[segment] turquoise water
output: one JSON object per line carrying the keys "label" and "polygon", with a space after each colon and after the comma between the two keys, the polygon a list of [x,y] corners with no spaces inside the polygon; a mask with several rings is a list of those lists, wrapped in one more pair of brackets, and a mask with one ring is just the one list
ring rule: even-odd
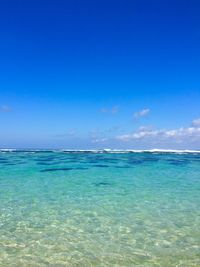
{"label": "turquoise water", "polygon": [[51,267],[74,266],[86,267],[93,266],[144,266],[181,267],[200,266],[200,154],[141,153],[111,154],[48,152],[22,152],[0,152],[0,267],[19,266],[47,266]]}

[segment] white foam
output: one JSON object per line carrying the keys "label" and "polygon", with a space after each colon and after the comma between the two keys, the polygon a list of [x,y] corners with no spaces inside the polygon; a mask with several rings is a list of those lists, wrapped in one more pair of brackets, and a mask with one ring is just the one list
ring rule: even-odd
{"label": "white foam", "polygon": [[0,152],[13,152],[20,151],[29,153],[42,152],[46,151],[53,152],[57,152],[76,153],[106,153],[110,154],[119,153],[171,153],[182,154],[191,153],[195,154],[200,153],[200,150],[192,150],[184,149],[186,150],[167,149],[141,149],[124,149],[126,150],[120,149],[56,149],[52,150],[36,149],[13,149],[9,148],[7,149],[3,148],[5,149],[0,149]]}
{"label": "white foam", "polygon": [[18,150],[16,149],[12,149],[6,148],[8,149],[0,149],[1,152],[12,152]]}
{"label": "white foam", "polygon": [[[117,153],[175,153],[179,154],[188,153],[200,153],[200,150],[187,150],[167,149],[123,149],[86,149],[62,149],[58,151],[65,152],[69,152],[67,153],[73,152],[71,153],[75,152],[88,153],[86,152],[95,153],[112,153],[110,154]],[[53,150],[56,152],[59,150]]]}

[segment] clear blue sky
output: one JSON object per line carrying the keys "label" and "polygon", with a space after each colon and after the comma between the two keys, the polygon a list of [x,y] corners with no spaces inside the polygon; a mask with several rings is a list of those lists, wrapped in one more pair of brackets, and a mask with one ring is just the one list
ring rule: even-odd
{"label": "clear blue sky", "polygon": [[194,1],[146,1],[108,1],[78,1],[74,0],[52,1],[8,1],[1,1],[0,16],[0,106],[0,147],[33,148],[100,148],[104,147],[119,148],[200,148],[200,94],[200,1]]}

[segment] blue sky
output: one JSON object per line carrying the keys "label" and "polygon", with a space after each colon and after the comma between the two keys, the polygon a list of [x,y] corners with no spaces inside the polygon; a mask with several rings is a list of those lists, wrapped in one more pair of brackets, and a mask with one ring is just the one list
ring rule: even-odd
{"label": "blue sky", "polygon": [[181,148],[200,149],[200,90],[200,1],[192,1],[82,1],[8,1],[1,2],[0,19],[0,121],[1,125],[0,138],[0,147],[27,148],[136,148]]}

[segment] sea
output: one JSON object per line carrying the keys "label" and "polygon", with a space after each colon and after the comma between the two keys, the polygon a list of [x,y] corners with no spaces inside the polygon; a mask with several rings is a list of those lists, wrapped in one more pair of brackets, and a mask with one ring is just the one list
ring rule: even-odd
{"label": "sea", "polygon": [[141,267],[200,267],[200,151],[166,151],[154,150],[150,151],[90,150],[11,150],[1,149],[0,154],[0,267],[73,267],[130,267],[134,266]]}

